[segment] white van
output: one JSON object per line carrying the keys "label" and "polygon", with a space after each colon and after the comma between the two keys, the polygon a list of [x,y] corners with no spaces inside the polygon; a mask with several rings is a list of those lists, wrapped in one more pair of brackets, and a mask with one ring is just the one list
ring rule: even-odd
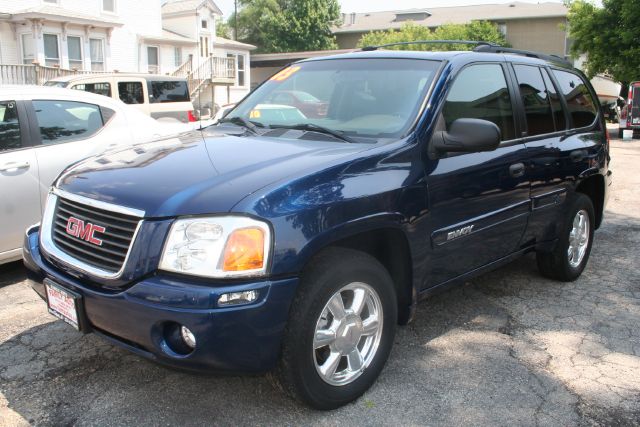
{"label": "white van", "polygon": [[177,121],[185,123],[196,122],[196,118],[193,105],[190,99],[187,81],[183,78],[157,75],[126,73],[107,73],[103,74],[97,74],[75,75],[55,78],[46,82],[44,86],[53,86],[86,91],[118,99],[138,109],[153,118],[163,121]]}

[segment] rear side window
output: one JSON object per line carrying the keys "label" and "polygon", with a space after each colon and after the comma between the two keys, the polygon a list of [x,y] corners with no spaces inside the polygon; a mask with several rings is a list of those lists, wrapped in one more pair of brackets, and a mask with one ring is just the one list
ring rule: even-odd
{"label": "rear side window", "polygon": [[15,101],[2,101],[0,104],[0,152],[21,148],[21,137],[19,119],[18,121],[17,106]]}
{"label": "rear side window", "polygon": [[522,65],[515,65],[514,67],[521,97],[524,105],[529,136],[551,133],[555,131],[554,122],[549,99],[542,76],[538,67]]}
{"label": "rear side window", "polygon": [[190,97],[186,81],[148,81],[149,103],[185,102],[190,102]]}
{"label": "rear side window", "polygon": [[84,91],[101,95],[109,97],[112,95],[110,83],[104,82],[99,83],[95,83],[77,84],[70,88],[83,91]]}
{"label": "rear side window", "polygon": [[121,101],[127,104],[144,104],[144,98],[143,87],[141,82],[118,82],[118,87],[119,97]]}
{"label": "rear side window", "polygon": [[566,100],[568,111],[572,118],[574,127],[578,128],[591,125],[595,120],[597,113],[596,105],[584,81],[579,76],[569,72],[557,70],[552,70],[559,84],[559,88]]}
{"label": "rear side window", "polygon": [[88,138],[100,130],[103,126],[103,120],[100,107],[93,104],[72,101],[50,100],[33,100],[32,103],[35,110],[41,137],[43,144],[49,144],[65,142]]}
{"label": "rear side window", "polygon": [[443,114],[448,131],[452,123],[459,118],[473,118],[486,120],[494,123],[501,129],[501,140],[507,140],[515,138],[515,130],[512,105],[504,73],[501,64],[479,64],[470,66],[462,70],[451,87],[444,106]]}
{"label": "rear side window", "polygon": [[565,130],[567,126],[566,121],[565,113],[562,106],[559,95],[548,74],[547,70],[541,68],[541,70],[549,98],[551,103],[551,106],[553,113],[556,130]]}

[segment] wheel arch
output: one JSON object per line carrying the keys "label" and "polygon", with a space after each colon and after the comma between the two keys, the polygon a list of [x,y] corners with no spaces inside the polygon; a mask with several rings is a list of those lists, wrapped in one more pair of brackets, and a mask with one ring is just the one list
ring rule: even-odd
{"label": "wheel arch", "polygon": [[320,242],[311,242],[305,249],[306,255],[303,269],[312,262],[314,257],[324,250],[334,247],[342,247],[360,251],[373,257],[381,263],[388,271],[393,281],[396,292],[398,307],[398,324],[407,324],[411,319],[416,299],[416,295],[413,285],[413,265],[409,239],[398,222],[386,222],[375,225],[371,224],[367,227],[360,226],[351,228],[347,231],[337,232],[332,233],[334,239],[324,239]]}
{"label": "wheel arch", "polygon": [[598,229],[602,223],[603,217],[605,194],[605,180],[603,176],[599,174],[593,175],[581,181],[576,188],[576,192],[579,193],[584,194],[590,198],[594,208],[595,220],[595,228]]}

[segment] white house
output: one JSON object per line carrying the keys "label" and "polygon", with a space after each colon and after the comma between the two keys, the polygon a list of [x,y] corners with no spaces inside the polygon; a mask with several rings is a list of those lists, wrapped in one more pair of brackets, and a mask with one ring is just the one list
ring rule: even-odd
{"label": "white house", "polygon": [[192,96],[200,98],[199,103],[214,101],[219,104],[237,101],[249,91],[249,53],[253,46],[215,37],[216,18],[223,15],[212,0],[168,0],[161,5],[161,0],[0,0],[0,67],[12,64],[31,64],[62,69],[99,72],[133,72],[180,75],[189,79]]}

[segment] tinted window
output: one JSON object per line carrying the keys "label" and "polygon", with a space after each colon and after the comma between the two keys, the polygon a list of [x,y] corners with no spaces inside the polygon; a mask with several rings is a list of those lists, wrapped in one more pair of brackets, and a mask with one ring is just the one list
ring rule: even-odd
{"label": "tinted window", "polygon": [[32,103],[35,110],[41,137],[43,144],[48,144],[64,142],[87,138],[96,133],[103,125],[103,121],[99,106],[92,104],[70,101],[48,100],[33,100]]}
{"label": "tinted window", "polygon": [[190,102],[190,98],[186,81],[148,81],[149,97],[149,102],[152,103],[181,102]]}
{"label": "tinted window", "polygon": [[559,95],[549,76],[547,71],[545,69],[541,69],[542,74],[549,97],[554,118],[555,126],[556,130],[562,130],[566,129],[566,120],[565,113],[562,106]]}
{"label": "tinted window", "polygon": [[127,104],[144,104],[144,98],[143,87],[141,82],[119,82],[118,87],[119,97],[121,101]]}
{"label": "tinted window", "polygon": [[572,73],[558,70],[552,70],[559,84],[559,88],[566,100],[568,111],[572,118],[574,127],[582,127],[591,125],[595,120],[597,112],[596,105],[584,81],[578,76]]}
{"label": "tinted window", "polygon": [[554,123],[549,98],[542,76],[538,67],[519,65],[514,66],[519,87],[520,95],[522,99],[525,111],[529,136],[551,133],[555,131]]}
{"label": "tinted window", "polygon": [[505,77],[501,66],[497,64],[482,64],[468,67],[461,71],[451,87],[444,106],[443,114],[448,130],[455,119],[463,118],[473,118],[487,120],[496,124],[501,130],[502,140],[507,140],[515,138],[513,111]]}
{"label": "tinted window", "polygon": [[20,129],[17,112],[17,104],[13,101],[4,101],[0,103],[0,152],[8,150],[16,149],[21,147],[21,138]]}
{"label": "tinted window", "polygon": [[71,87],[72,89],[85,91],[105,96],[111,97],[111,88],[110,83],[94,83],[78,84]]}

